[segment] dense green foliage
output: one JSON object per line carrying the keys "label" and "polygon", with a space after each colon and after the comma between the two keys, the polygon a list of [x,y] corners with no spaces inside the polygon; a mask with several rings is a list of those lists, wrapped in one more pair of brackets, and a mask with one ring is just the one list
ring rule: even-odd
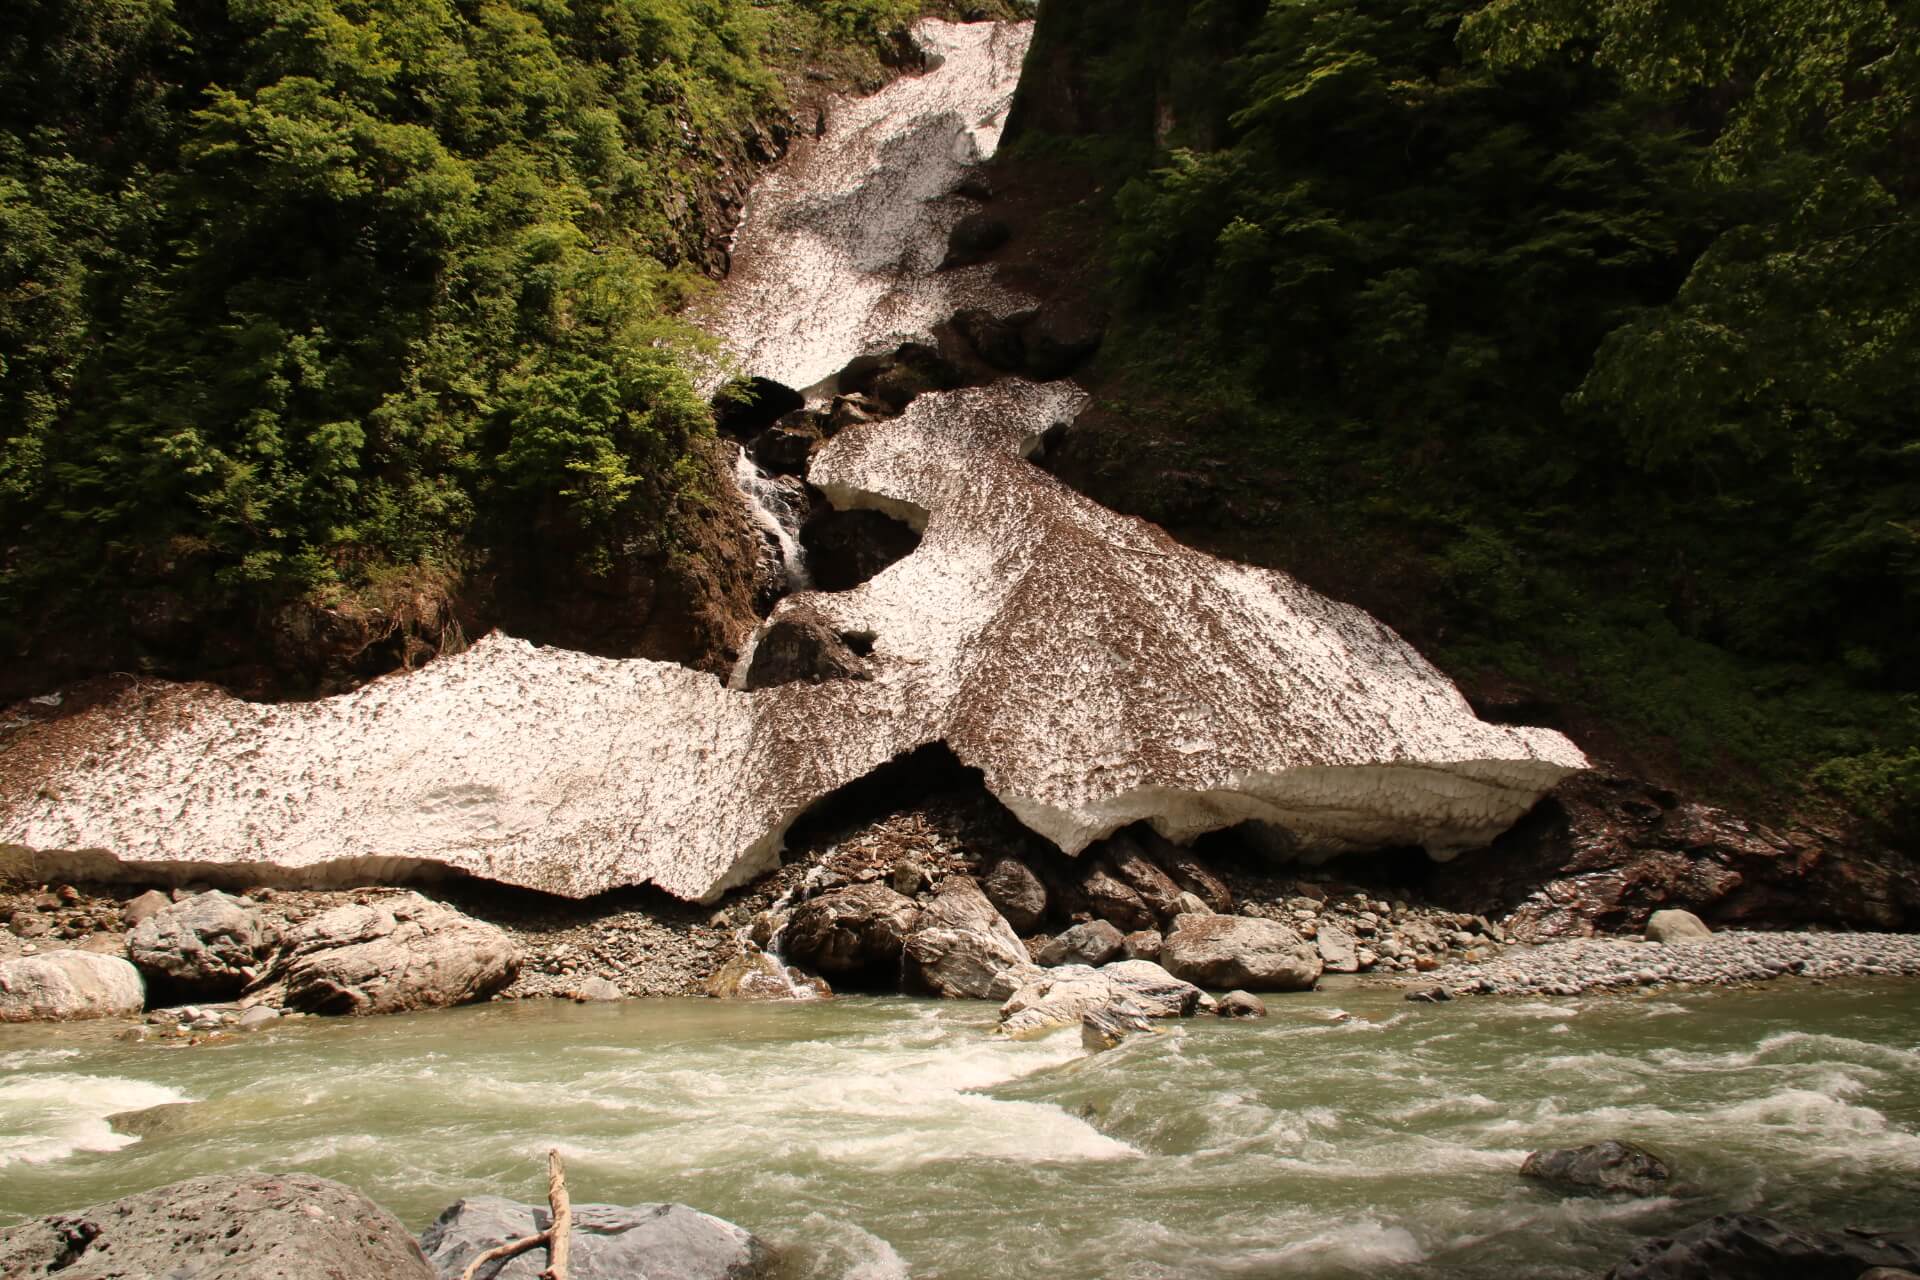
{"label": "dense green foliage", "polygon": [[873,42],[918,6],[892,0],[400,0],[15,0],[0,35],[0,617],[18,621],[65,593],[147,580],[270,593],[354,585],[393,566],[456,562],[498,531],[566,527],[589,552],[662,538],[669,502],[687,481],[689,444],[710,423],[680,358],[698,339],[675,315],[703,278],[697,268],[714,235],[712,204],[784,101],[774,66],[836,44]]}
{"label": "dense green foliage", "polygon": [[[1200,85],[1175,113],[1227,121],[1224,137],[1164,153],[1116,195],[1114,247],[1120,326],[1107,361],[1125,382],[1182,405],[1186,428],[1208,449],[1267,464],[1315,514],[1378,555],[1416,547],[1442,618],[1432,637],[1455,666],[1499,670],[1673,741],[1700,768],[1746,764],[1776,782],[1811,769],[1855,805],[1897,823],[1920,814],[1913,720],[1898,700],[1920,680],[1920,224],[1916,219],[1920,32],[1886,0],[1772,0],[1705,9],[1664,0],[1273,0],[1238,53],[1206,81],[1163,65],[1158,83]],[[1235,6],[1204,2],[1181,7],[1189,31],[1220,23]]]}

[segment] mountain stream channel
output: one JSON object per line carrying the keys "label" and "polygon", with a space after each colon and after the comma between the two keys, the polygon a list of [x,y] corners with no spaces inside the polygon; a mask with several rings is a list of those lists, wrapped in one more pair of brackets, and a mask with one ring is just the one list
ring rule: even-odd
{"label": "mountain stream channel", "polygon": [[[1870,980],[1547,1000],[1515,997],[1410,1005],[1398,991],[1330,977],[1317,992],[1271,998],[1267,1020],[1195,1019],[1089,1054],[1075,1026],[1031,1042],[995,1036],[992,1003],[859,996],[779,1005],[657,999],[585,1006],[542,1000],[373,1019],[304,1019],[194,1048],[125,1043],[112,1025],[0,1026],[0,1225],[209,1173],[304,1169],[362,1190],[417,1231],[463,1194],[541,1198],[545,1150],[563,1151],[576,1198],[607,1203],[680,1201],[746,1226],[773,1246],[786,1277],[1594,1276],[1643,1241],[1720,1212],[1758,1210],[1804,1226],[1902,1227],[1920,1195],[1920,984]],[[927,70],[842,110],[754,191],[713,325],[746,371],[775,378],[819,401],[851,354],[889,348],[965,306],[1017,309],[985,271],[935,269],[965,202],[951,195],[966,166],[993,152],[1029,34],[1022,24],[926,25]],[[1644,1143],[1675,1166],[1674,1190],[1652,1200],[1569,1197],[1518,1175],[1527,1152],[1611,1137]]]}

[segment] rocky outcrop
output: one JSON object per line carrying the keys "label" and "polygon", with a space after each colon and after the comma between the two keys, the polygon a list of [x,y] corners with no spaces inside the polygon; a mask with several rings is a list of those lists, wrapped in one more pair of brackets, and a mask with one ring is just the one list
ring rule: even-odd
{"label": "rocky outcrop", "polygon": [[1027,951],[1013,930],[972,878],[962,875],[947,876],[921,914],[903,946],[908,979],[938,995],[951,998],[987,998],[997,974],[1029,963]]}
{"label": "rocky outcrop", "polygon": [[819,999],[832,996],[831,986],[823,978],[796,972],[777,958],[753,946],[735,956],[711,977],[706,984],[706,993],[713,998],[754,1001]]}
{"label": "rocky outcrop", "polygon": [[414,893],[402,893],[323,912],[290,936],[263,980],[247,993],[251,999],[313,1013],[357,1015],[399,1012],[457,1005],[483,999],[508,985],[520,969],[519,950],[502,930]]}
{"label": "rocky outcrop", "polygon": [[795,682],[817,683],[833,680],[869,680],[868,667],[840,635],[817,621],[790,617],[779,620],[756,636],[744,686],[749,691],[772,688]]}
{"label": "rocky outcrop", "polygon": [[1663,1194],[1669,1189],[1671,1174],[1667,1165],[1654,1154],[1632,1144],[1611,1139],[1576,1148],[1532,1152],[1522,1163],[1520,1173],[1566,1191],[1616,1192],[1645,1197]]}
{"label": "rocky outcrop", "polygon": [[1672,1237],[1648,1241],[1608,1273],[1608,1280],[1855,1280],[1872,1267],[1920,1269],[1920,1233],[1881,1234],[1855,1231],[1837,1232],[1795,1229],[1763,1217],[1741,1214],[1712,1218]]}
{"label": "rocky outcrop", "polygon": [[831,890],[806,900],[793,909],[784,938],[787,958],[835,981],[891,989],[897,982],[905,942],[920,918],[920,909],[913,901],[882,885],[866,884]]}
{"label": "rocky outcrop", "polygon": [[1310,991],[1322,972],[1322,960],[1314,945],[1301,939],[1295,931],[1270,920],[1210,914],[1178,916],[1164,943],[1161,961],[1169,973],[1199,986],[1219,990],[1242,988],[1251,991]]}
{"label": "rocky outcrop", "polygon": [[1498,918],[1521,940],[1534,941],[1643,930],[1654,911],[1686,909],[1717,928],[1814,923],[1881,931],[1901,931],[1920,923],[1920,863],[1892,852],[1875,852],[1832,831],[1771,828],[1634,779],[1583,773],[1561,783],[1528,815],[1488,847],[1438,871],[1429,892],[1459,909]]}
{"label": "rocky outcrop", "polygon": [[236,997],[246,985],[257,979],[270,953],[279,942],[279,930],[253,902],[213,890],[174,903],[141,921],[128,936],[128,956],[145,976],[157,999],[220,1000]]}
{"label": "rocky outcrop", "polygon": [[0,961],[0,1022],[63,1021],[138,1014],[145,1006],[145,987],[138,970],[124,959],[72,949]]}
{"label": "rocky outcrop", "polygon": [[1189,1017],[1199,1005],[1203,993],[1195,986],[1175,977],[1162,967],[1149,961],[1129,960],[1111,963],[1097,969],[1087,966],[1064,966],[1035,974],[1008,998],[1000,1012],[1000,1033],[1023,1038],[1078,1024],[1089,1013],[1104,1012],[1126,1025],[1127,1020]]}
{"label": "rocky outcrop", "polygon": [[0,1230],[0,1274],[12,1280],[57,1276],[64,1280],[132,1280],[151,1276],[196,1280],[314,1280],[319,1276],[358,1280],[436,1280],[412,1235],[389,1213],[355,1191],[336,1182],[304,1174],[253,1174],[196,1178],[71,1213],[51,1215]]}
{"label": "rocky outcrop", "polygon": [[[647,1203],[629,1206],[573,1204],[570,1243],[570,1280],[624,1280],[644,1276],[652,1280],[756,1280],[773,1275],[774,1255],[759,1239],[741,1227],[680,1204]],[[497,1246],[536,1234],[552,1225],[550,1210],[491,1195],[464,1198],[443,1212],[421,1237],[420,1245],[439,1280],[459,1280],[471,1260]],[[479,1280],[536,1280],[547,1266],[547,1251],[536,1249],[479,1271]]]}

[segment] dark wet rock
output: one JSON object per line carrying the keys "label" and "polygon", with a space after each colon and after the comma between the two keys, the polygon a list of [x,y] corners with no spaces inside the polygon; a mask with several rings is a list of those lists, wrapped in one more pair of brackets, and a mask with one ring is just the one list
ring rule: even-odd
{"label": "dark wet rock", "polygon": [[1118,957],[1123,949],[1125,939],[1116,927],[1103,919],[1074,925],[1042,946],[1034,958],[1041,966],[1052,967],[1071,964],[1098,967]]}
{"label": "dark wet rock", "polygon": [[142,971],[157,1001],[232,999],[257,977],[280,938],[278,927],[255,903],[218,891],[209,891],[169,905],[136,925],[128,938],[128,957]]}
{"label": "dark wet rock", "polygon": [[913,901],[880,884],[863,884],[828,891],[794,907],[785,936],[787,958],[839,982],[848,980],[891,987],[896,982],[906,939],[922,914]]}
{"label": "dark wet rock", "polygon": [[1014,857],[1002,857],[993,864],[981,881],[983,891],[1018,934],[1029,934],[1041,926],[1047,913],[1048,899],[1044,884],[1022,860]]}
{"label": "dark wet rock", "polygon": [[[773,1253],[744,1228],[680,1204],[642,1204],[626,1206],[575,1203],[570,1241],[570,1280],[626,1280],[643,1276],[650,1280],[755,1280],[772,1275]],[[497,1246],[535,1234],[552,1224],[548,1207],[523,1204],[495,1196],[474,1196],[461,1200],[442,1213],[421,1237],[420,1245],[440,1280],[457,1280],[473,1258]],[[486,1280],[535,1280],[547,1266],[547,1251],[536,1249],[479,1274]]]}
{"label": "dark wet rock", "polygon": [[361,1280],[434,1280],[436,1274],[409,1233],[392,1215],[359,1193],[336,1182],[304,1174],[275,1175],[254,1173],[196,1178],[70,1213],[49,1215],[0,1231],[0,1274],[14,1280],[58,1275],[63,1280],[312,1280],[322,1277]]}
{"label": "dark wet rock", "polygon": [[787,415],[805,408],[805,399],[800,392],[768,378],[754,377],[723,391],[713,402],[716,426],[721,433],[743,438],[757,434]]}
{"label": "dark wet rock", "polygon": [[1317,949],[1289,928],[1267,919],[1212,914],[1204,916],[1184,915],[1177,917],[1162,949],[1162,965],[1175,976],[1211,989],[1244,988],[1251,991],[1286,991],[1311,990],[1324,968]]}
{"label": "dark wet rock", "polygon": [[1650,941],[1663,944],[1692,941],[1710,937],[1713,931],[1691,912],[1678,909],[1667,909],[1652,913],[1647,922],[1645,934]]}
{"label": "dark wet rock", "polygon": [[1121,880],[1101,860],[1089,860],[1084,865],[1078,887],[1079,895],[1089,912],[1097,918],[1111,922],[1125,932],[1157,927],[1159,919],[1132,887]]}
{"label": "dark wet rock", "polygon": [[816,588],[825,591],[845,591],[862,584],[917,549],[921,536],[904,522],[874,510],[839,511],[823,505],[802,525],[799,537]]}
{"label": "dark wet rock", "polygon": [[921,914],[904,945],[907,975],[932,993],[951,998],[988,998],[996,975],[1028,964],[1028,956],[1016,933],[971,876],[949,875]]}
{"label": "dark wet rock", "polygon": [[705,993],[714,998],[753,1001],[830,998],[832,989],[825,979],[803,973],[784,965],[776,958],[755,948],[736,955],[708,980]]}
{"label": "dark wet rock", "polygon": [[68,1021],[137,1014],[144,1008],[146,991],[138,969],[124,959],[77,950],[61,950],[0,961],[0,1023],[32,1021]]}
{"label": "dark wet rock", "polygon": [[975,264],[1008,242],[1012,234],[1011,225],[1004,219],[986,212],[976,212],[963,217],[949,233],[947,253],[940,269],[944,270]]}
{"label": "dark wet rock", "polygon": [[1882,1234],[1855,1231],[1835,1232],[1796,1229],[1760,1216],[1736,1214],[1716,1217],[1670,1237],[1645,1242],[1608,1274],[1608,1280],[1860,1280],[1862,1273],[1873,1267],[1920,1268],[1920,1231]]}
{"label": "dark wet rock", "polygon": [[1159,959],[1164,943],[1163,935],[1155,930],[1140,930],[1125,935],[1122,940],[1122,949],[1127,959],[1140,959],[1154,961]]}
{"label": "dark wet rock", "polygon": [[1214,1009],[1215,1015],[1226,1018],[1265,1018],[1268,1012],[1265,1003],[1252,993],[1242,990],[1234,990],[1218,998]]}
{"label": "dark wet rock", "polygon": [[1093,1053],[1116,1047],[1131,1034],[1152,1030],[1152,1024],[1145,1017],[1108,1004],[1081,1015],[1081,1041],[1083,1046]]}
{"label": "dark wet rock", "polygon": [[848,394],[834,397],[828,409],[827,430],[829,436],[849,427],[866,424],[884,416],[884,410],[878,403],[863,395]]}
{"label": "dark wet rock", "polygon": [[804,476],[813,450],[826,436],[820,424],[807,415],[791,415],[785,419],[754,436],[747,447],[748,454],[762,470],[775,475]]}
{"label": "dark wet rock", "polygon": [[886,413],[898,414],[919,395],[929,391],[953,389],[964,384],[965,375],[935,348],[921,342],[903,343],[893,353],[858,357],[846,366],[838,376],[838,388],[842,394],[852,393],[867,396]]}
{"label": "dark wet rock", "polygon": [[745,679],[745,689],[752,691],[798,682],[815,684],[831,680],[870,680],[871,670],[838,633],[820,621],[808,617],[788,615],[770,624],[758,639]]}
{"label": "dark wet rock", "polygon": [[1668,1188],[1671,1175],[1666,1164],[1650,1152],[1631,1144],[1611,1139],[1581,1147],[1534,1152],[1527,1156],[1520,1169],[1522,1175],[1542,1181],[1564,1190],[1579,1191],[1620,1192],[1642,1197],[1663,1194]]}
{"label": "dark wet rock", "polygon": [[1063,307],[1046,306],[1024,317],[1021,328],[1025,360],[1022,373],[1037,381],[1047,381],[1068,376],[1096,352],[1102,340],[1101,327],[1082,311]]}
{"label": "dark wet rock", "polygon": [[503,930],[410,891],[332,909],[303,924],[287,941],[267,974],[248,994],[268,1003],[319,1014],[367,1015],[452,1006],[484,999],[508,985],[518,973],[521,954]]}
{"label": "dark wet rock", "polygon": [[984,203],[993,199],[994,191],[989,179],[982,174],[974,171],[955,187],[954,194],[961,197]]}
{"label": "dark wet rock", "polygon": [[1019,373],[1027,362],[1025,345],[1020,328],[984,309],[972,308],[955,313],[952,325],[980,358],[995,369],[1005,372]]}

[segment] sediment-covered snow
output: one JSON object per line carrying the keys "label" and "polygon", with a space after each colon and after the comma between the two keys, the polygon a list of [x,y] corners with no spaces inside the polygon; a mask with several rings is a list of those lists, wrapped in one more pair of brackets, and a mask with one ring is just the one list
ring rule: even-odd
{"label": "sediment-covered snow", "polygon": [[[43,851],[100,851],[187,879],[220,871],[251,880],[397,878],[442,866],[573,897],[641,882],[704,901],[775,866],[783,833],[806,807],[906,751],[943,741],[1026,823],[1070,852],[1141,818],[1178,840],[1249,819],[1268,822],[1300,853],[1419,843],[1439,855],[1491,839],[1584,758],[1556,732],[1482,724],[1448,680],[1384,626],[1277,573],[1216,561],[1076,494],[1024,459],[1023,449],[1085,400],[1073,384],[1008,382],[918,398],[903,417],[844,430],[812,462],[809,478],[835,505],[885,510],[924,531],[918,550],[851,592],[794,596],[781,604],[873,636],[872,679],[741,692],[680,666],[543,649],[502,635],[348,694],[308,704],[252,705],[207,688],[147,684],[104,706],[0,738],[0,840]],[[940,66],[845,107],[822,140],[756,191],[722,309],[722,332],[749,370],[802,388],[994,291],[985,269],[932,273],[956,213],[949,193],[968,160],[991,148],[1027,35],[1023,25],[921,25]]]}

